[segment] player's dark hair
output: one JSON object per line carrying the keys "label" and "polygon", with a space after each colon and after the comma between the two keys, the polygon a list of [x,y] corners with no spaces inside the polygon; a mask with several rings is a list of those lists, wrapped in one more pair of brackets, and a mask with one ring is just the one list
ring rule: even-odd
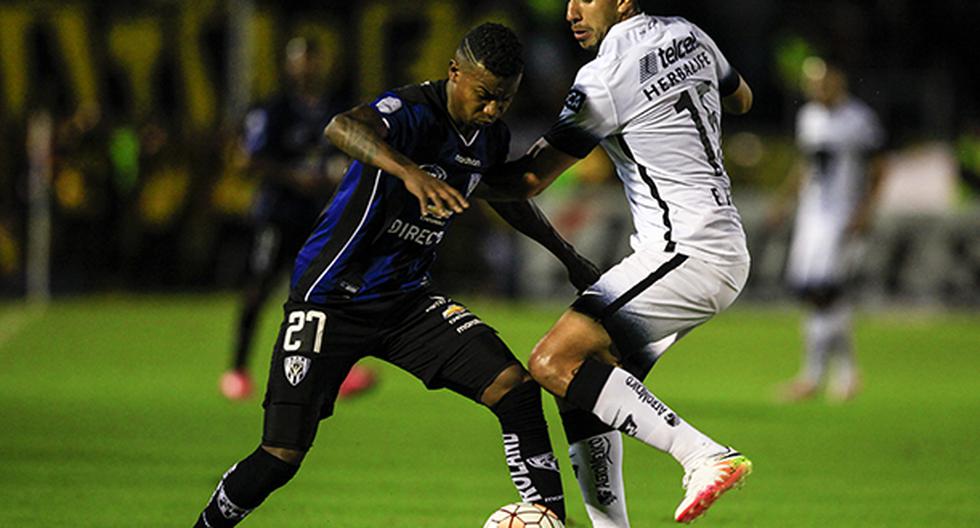
{"label": "player's dark hair", "polygon": [[517,35],[509,28],[503,25],[495,23],[484,23],[469,31],[463,38],[458,50],[461,55],[475,64],[479,64],[495,75],[502,77],[509,77],[522,73],[524,68],[523,53],[523,47]]}

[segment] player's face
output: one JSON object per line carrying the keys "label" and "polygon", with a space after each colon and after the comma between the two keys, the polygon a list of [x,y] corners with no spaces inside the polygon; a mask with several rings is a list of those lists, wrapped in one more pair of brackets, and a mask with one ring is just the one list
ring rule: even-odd
{"label": "player's face", "polygon": [[568,0],[565,19],[570,23],[573,36],[582,48],[589,50],[596,50],[612,26],[621,20],[622,13],[626,12],[629,2],[622,0]]}
{"label": "player's face", "polygon": [[522,78],[521,74],[510,77],[498,77],[481,66],[452,60],[449,72],[449,108],[451,116],[458,123],[468,127],[480,127],[489,126],[502,117],[512,102]]}
{"label": "player's face", "polygon": [[824,74],[814,78],[807,78],[804,85],[804,90],[808,98],[825,106],[833,106],[845,97],[847,92],[847,83],[846,78],[842,72],[835,68],[828,68]]}

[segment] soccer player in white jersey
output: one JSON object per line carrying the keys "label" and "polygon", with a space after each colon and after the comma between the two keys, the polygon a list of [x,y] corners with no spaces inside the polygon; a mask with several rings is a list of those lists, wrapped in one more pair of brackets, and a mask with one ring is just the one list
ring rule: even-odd
{"label": "soccer player in white jersey", "polygon": [[[884,144],[884,133],[874,112],[865,104],[849,93],[846,75],[839,66],[817,58],[810,58],[804,69],[804,91],[809,101],[797,113],[796,138],[802,161],[787,181],[785,196],[798,193],[798,205],[787,267],[787,282],[809,308],[804,323],[804,359],[797,377],[781,389],[781,396],[791,402],[813,397],[826,378],[829,398],[836,401],[850,400],[860,388],[851,335],[851,307],[843,293],[854,257],[859,253],[861,235],[867,230],[872,209],[882,181],[883,159],[877,154]],[[782,218],[787,207],[783,199],[773,214],[774,219]]]}
{"label": "soccer player in white jersey", "polygon": [[580,69],[556,124],[521,158],[505,167],[513,174],[515,188],[537,195],[567,168],[601,144],[615,164],[630,205],[635,231],[630,240],[634,252],[608,271],[567,310],[534,349],[529,364],[532,376],[545,388],[579,410],[564,409],[562,417],[574,462],[593,527],[628,527],[621,473],[621,431],[669,454],[683,466],[685,494],[673,517],[679,522],[689,522],[700,516],[720,495],[742,481],[752,468],[748,458],[708,437],[671,410],[641,383],[664,348],[733,303],[748,277],[749,259],[744,233],[721,158],[721,111],[743,114],[752,106],[752,91],[707,34],[686,19],[648,16],[634,0],[569,0],[566,17],[580,46],[597,52],[597,57]]}

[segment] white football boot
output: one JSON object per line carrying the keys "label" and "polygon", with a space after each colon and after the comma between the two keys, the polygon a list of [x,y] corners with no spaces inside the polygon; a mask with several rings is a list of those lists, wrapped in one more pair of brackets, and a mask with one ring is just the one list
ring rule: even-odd
{"label": "white football boot", "polygon": [[684,476],[682,484],[687,493],[675,511],[674,517],[677,522],[689,523],[701,516],[721,495],[734,487],[742,485],[746,477],[751,473],[752,463],[747,457],[729,447],[725,452],[708,457]]}

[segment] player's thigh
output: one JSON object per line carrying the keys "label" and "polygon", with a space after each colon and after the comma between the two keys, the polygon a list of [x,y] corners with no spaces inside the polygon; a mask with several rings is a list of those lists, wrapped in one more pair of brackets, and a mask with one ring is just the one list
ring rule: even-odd
{"label": "player's thigh", "polygon": [[523,371],[519,361],[493,330],[463,305],[445,296],[432,294],[421,299],[396,327],[392,328],[386,341],[385,352],[378,356],[419,378],[428,389],[447,388],[479,403],[485,390],[509,367],[518,366]]}
{"label": "player's thigh", "polygon": [[316,305],[289,302],[284,307],[284,317],[275,346],[269,370],[267,389],[263,405],[265,409],[263,445],[306,451],[311,446],[320,420],[332,415],[340,385],[353,365],[371,345],[371,329],[345,317],[342,312]]}
{"label": "player's thigh", "polygon": [[741,291],[748,276],[748,264],[718,265],[678,254],[654,252],[636,252],[609,270],[572,305],[574,309],[599,321],[612,338],[615,350],[625,366],[635,367],[642,376],[669,345],[729,306]]}

